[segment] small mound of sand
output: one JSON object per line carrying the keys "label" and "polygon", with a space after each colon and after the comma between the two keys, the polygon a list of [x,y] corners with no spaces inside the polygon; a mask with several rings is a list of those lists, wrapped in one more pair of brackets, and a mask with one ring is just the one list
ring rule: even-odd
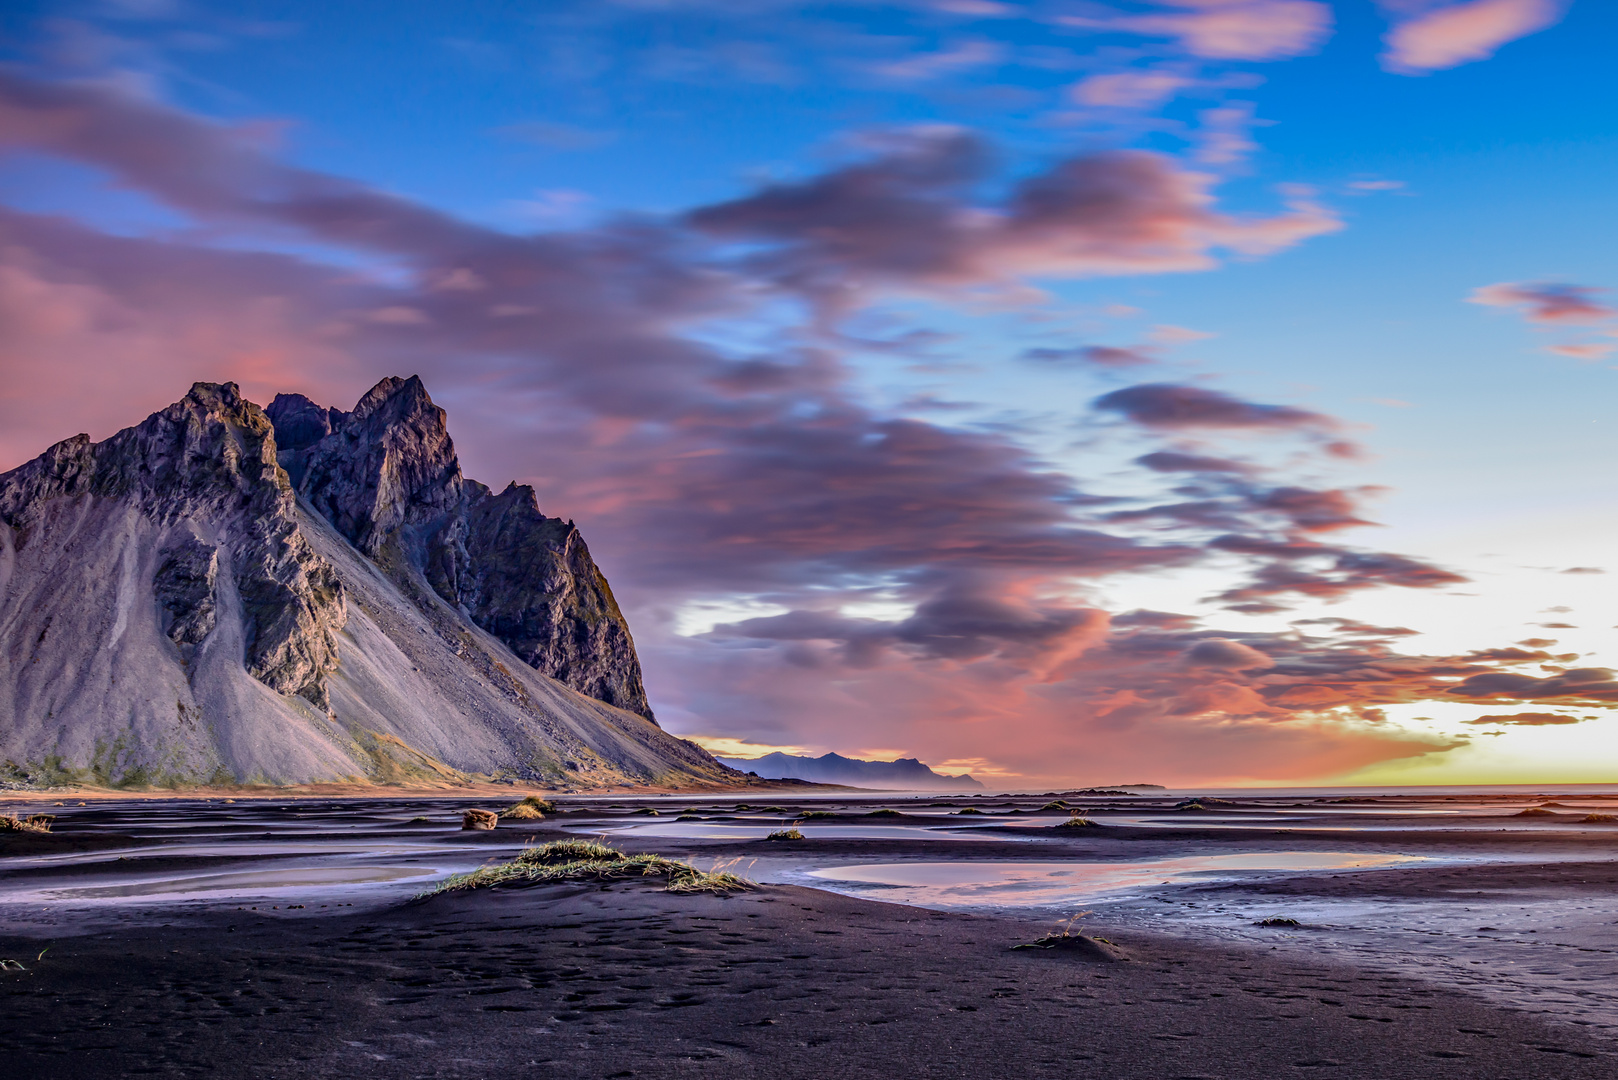
{"label": "small mound of sand", "polygon": [[1581,819],[1581,823],[1611,823],[1618,822],[1618,815],[1599,813],[1591,813]]}
{"label": "small mound of sand", "polygon": [[1118,947],[1109,941],[1078,934],[1048,936],[1032,942],[1012,946],[1012,950],[1037,950],[1055,952],[1092,962],[1120,962],[1129,959]]}
{"label": "small mound of sand", "polygon": [[497,826],[500,816],[496,812],[475,808],[465,810],[462,823],[462,830],[492,830]]}
{"label": "small mound of sand", "polygon": [[1545,817],[1558,816],[1554,811],[1548,810],[1538,807],[1529,807],[1512,816],[1525,817]]}

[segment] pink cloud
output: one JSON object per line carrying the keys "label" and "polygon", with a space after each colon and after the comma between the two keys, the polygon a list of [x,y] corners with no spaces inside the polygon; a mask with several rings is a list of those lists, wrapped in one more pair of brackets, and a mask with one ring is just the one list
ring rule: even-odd
{"label": "pink cloud", "polygon": [[1594,299],[1601,289],[1564,283],[1527,282],[1523,283],[1500,283],[1479,287],[1468,298],[1469,302],[1490,306],[1524,309],[1524,318],[1532,322],[1544,324],[1584,324],[1601,322],[1618,315],[1618,311]]}
{"label": "pink cloud", "polygon": [[979,138],[960,130],[925,130],[893,135],[876,157],[800,183],[774,185],[754,195],[691,212],[688,222],[717,239],[763,244],[751,267],[795,288],[827,297],[858,297],[873,289],[940,290],[1007,287],[1028,278],[1073,278],[1196,270],[1215,266],[1220,251],[1251,255],[1269,254],[1342,227],[1337,217],[1303,197],[1293,198],[1285,212],[1269,217],[1235,216],[1214,209],[1212,176],[1185,170],[1167,156],[1141,151],[1108,151],[1071,158],[1019,183],[1000,205],[974,203],[969,193],[984,178],[988,157]]}
{"label": "pink cloud", "polygon": [[1117,25],[1146,35],[1174,36],[1188,53],[1213,59],[1276,60],[1309,54],[1319,48],[1332,32],[1333,18],[1329,5],[1308,0],[1159,0],[1160,5],[1188,11],[1141,16],[1119,21]]}
{"label": "pink cloud", "polygon": [[1185,76],[1171,71],[1142,70],[1109,73],[1091,76],[1073,85],[1068,92],[1075,103],[1088,106],[1133,109],[1148,109],[1161,105],[1194,81]]}
{"label": "pink cloud", "polygon": [[1550,726],[1575,724],[1595,718],[1540,712],[1524,712],[1512,714],[1486,715],[1463,722],[1470,725]]}
{"label": "pink cloud", "polygon": [[1584,342],[1582,343],[1564,343],[1547,346],[1547,351],[1572,358],[1589,361],[1600,360],[1611,354],[1618,346],[1609,343],[1595,342]]}
{"label": "pink cloud", "polygon": [[1253,429],[1296,429],[1331,431],[1339,427],[1338,422],[1323,414],[1287,406],[1258,404],[1244,401],[1226,394],[1200,387],[1177,384],[1142,384],[1114,391],[1097,399],[1094,404],[1097,409],[1114,413],[1145,427],[1162,430]]}
{"label": "pink cloud", "polygon": [[1064,348],[1042,347],[1026,349],[1020,355],[1021,359],[1042,364],[1061,365],[1085,364],[1105,368],[1123,368],[1143,366],[1156,362],[1150,349],[1138,347],[1097,346],[1093,345]]}
{"label": "pink cloud", "polygon": [[[1386,36],[1387,50],[1382,56],[1385,68],[1404,74],[1421,74],[1486,59],[1506,43],[1549,27],[1559,20],[1566,6],[1561,0],[1471,0],[1428,10],[1396,24]],[[1394,5],[1396,10],[1410,5]]]}

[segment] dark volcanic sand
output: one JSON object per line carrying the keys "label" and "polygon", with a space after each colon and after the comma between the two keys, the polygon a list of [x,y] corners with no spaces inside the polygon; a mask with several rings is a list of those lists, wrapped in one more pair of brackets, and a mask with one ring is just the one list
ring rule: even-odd
{"label": "dark volcanic sand", "polygon": [[[0,1028],[10,1076],[41,1078],[162,1074],[216,1077],[754,1077],[1261,1078],[1315,1075],[1378,1078],[1611,1078],[1618,1070],[1612,1050],[1454,993],[1370,973],[1136,937],[1118,940],[1133,961],[1102,964],[1066,954],[1008,948],[1039,935],[1030,923],[936,913],[781,886],[727,899],[675,896],[637,883],[600,887],[513,888],[441,897],[366,916],[313,918],[236,912],[230,920],[61,941],[30,972],[6,974]],[[28,952],[35,942],[0,938],[0,953]]]}
{"label": "dark volcanic sand", "polygon": [[[1618,942],[1604,939],[1618,885],[1618,832],[1562,827],[1500,833],[1497,819],[1458,818],[1453,827],[1388,819],[1386,832],[1346,830],[1343,818],[1303,822],[1316,831],[1181,826],[1017,830],[996,841],[815,838],[796,845],[619,835],[621,847],[693,858],[758,857],[756,877],[793,858],[803,865],[942,860],[1129,860],[1243,850],[1420,851],[1501,861],[1178,883],[1096,903],[1083,928],[1113,940],[1130,960],[1105,964],[1071,951],[1011,950],[1051,927],[1051,909],[994,915],[940,912],[773,885],[729,898],[671,895],[645,883],[500,888],[406,902],[416,883],[282,889],[268,898],[202,892],[137,902],[65,899],[68,890],[177,876],[303,867],[307,851],[344,843],[361,864],[392,844],[395,865],[473,865],[528,841],[642,823],[630,801],[477,834],[457,831],[458,802],[375,800],[66,807],[51,838],[0,838],[0,953],[26,969],[0,972],[0,1077],[686,1077],[929,1077],[1266,1080],[1293,1077],[1555,1080],[1618,1077],[1618,1046],[1604,1029],[1600,1001]],[[1298,929],[1253,929],[1255,915],[1305,915]],[[1420,947],[1474,975],[1465,980],[1415,954]],[[715,805],[711,798],[675,800],[674,807]],[[850,806],[850,821],[881,800]]]}

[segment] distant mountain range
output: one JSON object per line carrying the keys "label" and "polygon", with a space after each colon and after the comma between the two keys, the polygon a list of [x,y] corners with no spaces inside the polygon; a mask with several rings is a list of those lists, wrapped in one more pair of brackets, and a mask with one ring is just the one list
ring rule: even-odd
{"label": "distant mountain range", "polygon": [[0,478],[0,786],[293,784],[332,781],[446,784],[483,776],[585,790],[634,782],[674,786],[746,783],[698,746],[664,732],[652,717],[628,624],[574,523],[543,515],[532,488],[513,484],[498,494],[462,475],[445,419],[419,379],[388,378],[346,412],[282,394],[266,410],[243,398],[235,384],[196,383],[182,400],[99,443],[75,435]]}
{"label": "distant mountain range", "polygon": [[984,786],[970,775],[954,776],[940,775],[915,758],[901,758],[890,762],[855,759],[831,753],[818,757],[797,756],[774,752],[757,759],[717,758],[720,762],[740,771],[756,773],[760,778],[773,779],[792,778],[821,783],[890,790],[982,790]]}

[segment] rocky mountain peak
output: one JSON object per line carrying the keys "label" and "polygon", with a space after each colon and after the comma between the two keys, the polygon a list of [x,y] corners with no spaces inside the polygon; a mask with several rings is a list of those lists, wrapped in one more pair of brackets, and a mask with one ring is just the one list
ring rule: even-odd
{"label": "rocky mountain peak", "polygon": [[652,718],[626,619],[576,527],[541,513],[533,487],[512,483],[499,495],[462,475],[444,411],[433,402],[420,378],[385,378],[364,395],[350,412],[320,406],[300,395],[281,395],[271,407],[282,464],[302,497],[354,545],[394,573],[421,579],[442,600],[508,645],[524,662],[586,695]]}
{"label": "rocky mountain peak", "polygon": [[[334,633],[346,620],[343,590],[329,565],[314,553],[298,532],[294,494],[286,474],[277,466],[273,425],[258,406],[242,398],[237,384],[196,383],[182,400],[97,444],[82,434],[52,447],[38,458],[0,477],[0,519],[26,543],[36,534],[84,530],[85,541],[108,523],[94,524],[96,504],[114,500],[131,508],[157,531],[153,588],[177,647],[196,645],[211,631],[219,584],[219,553],[229,567],[234,599],[242,608],[245,663],[249,674],[277,692],[297,694],[325,707],[325,678],[338,662]],[[134,544],[135,526],[125,525],[93,543]],[[71,504],[82,507],[83,519],[60,518]]]}
{"label": "rocky mountain peak", "polygon": [[230,383],[198,383],[180,400],[100,442],[78,434],[0,477],[0,786],[86,783],[136,786],[353,780],[444,784],[469,778],[524,778],[576,789],[638,783],[733,782],[738,778],[695,745],[662,732],[651,719],[628,625],[575,525],[543,514],[533,488],[514,483],[498,494],[462,476],[445,417],[418,378],[382,380],[349,412],[286,393],[262,410]]}
{"label": "rocky mountain peak", "polygon": [[[385,379],[366,393],[350,414],[327,409],[328,419],[338,419],[329,434],[300,450],[288,450],[280,457],[289,474],[297,477],[298,491],[352,543],[367,555],[376,556],[395,537],[401,529],[433,525],[460,503],[462,479],[444,412],[432,402],[418,377]],[[288,418],[288,441],[295,442],[313,426],[310,408],[282,410]]]}
{"label": "rocky mountain peak", "polygon": [[300,394],[280,393],[264,411],[275,427],[277,450],[282,453],[303,450],[319,441],[347,419],[347,414],[340,410],[318,406],[310,399]]}

